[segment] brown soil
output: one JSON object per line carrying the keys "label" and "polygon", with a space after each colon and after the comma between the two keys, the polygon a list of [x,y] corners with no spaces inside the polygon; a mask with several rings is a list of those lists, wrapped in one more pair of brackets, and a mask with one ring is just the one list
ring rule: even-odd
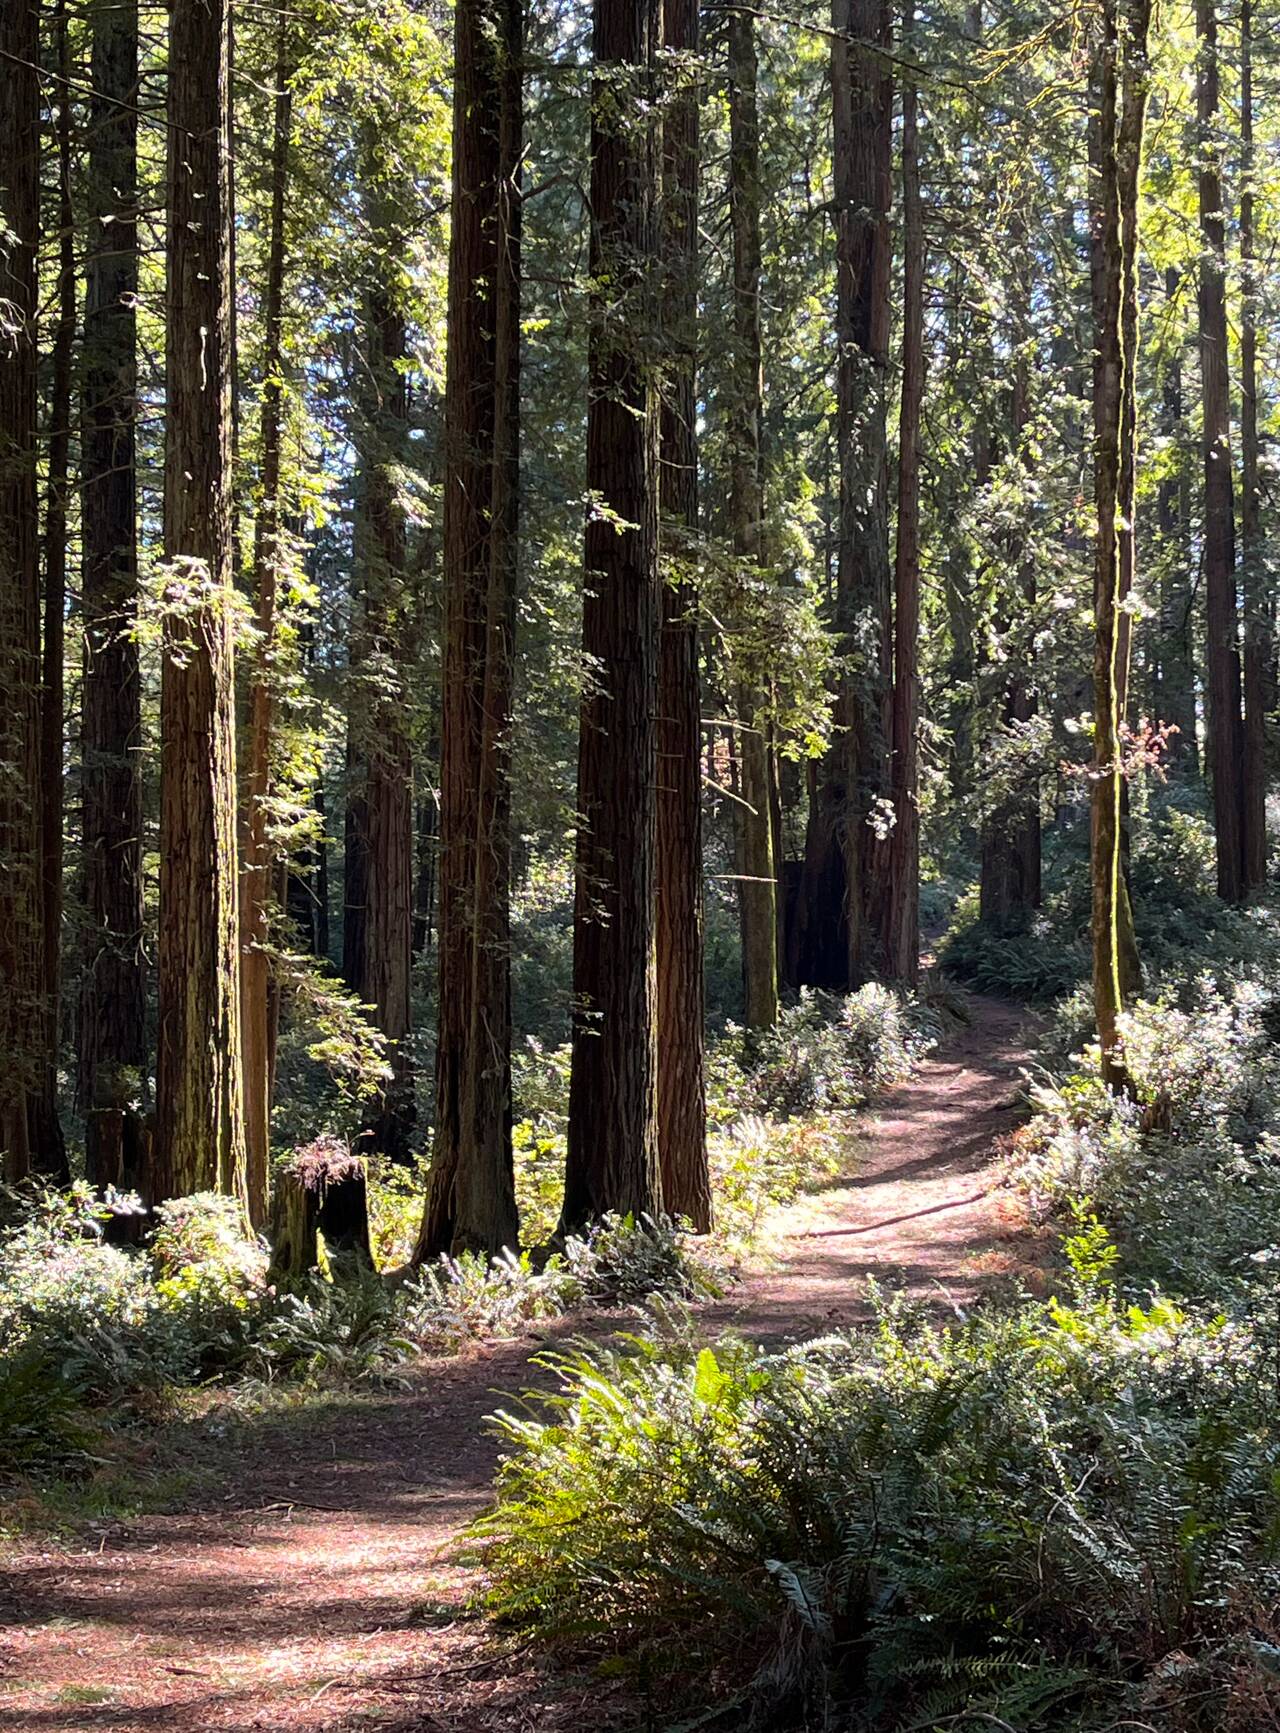
{"label": "brown soil", "polygon": [[[528,1647],[495,1647],[483,1623],[465,1611],[471,1573],[456,1557],[456,1532],[486,1502],[497,1451],[484,1416],[547,1374],[529,1362],[547,1343],[585,1332],[579,1316],[534,1342],[507,1343],[415,1369],[408,1389],[227,1422],[224,1435],[193,1425],[189,1449],[218,1467],[217,1496],[178,1513],[100,1525],[77,1543],[12,1555],[0,1576],[0,1728],[64,1733],[231,1730],[448,1730],[453,1733],[631,1727],[644,1723],[633,1689]],[[867,1278],[962,1311],[1001,1277],[1035,1274],[1038,1250],[1010,1193],[1001,1191],[1000,1139],[1016,1125],[1021,1016],[1013,1007],[972,1000],[973,1021],[863,1121],[850,1178],[782,1213],[773,1231],[773,1265],[703,1312],[709,1334],[729,1329],[769,1342],[806,1338],[866,1316]],[[604,1337],[619,1320],[590,1319],[590,1334]]]}

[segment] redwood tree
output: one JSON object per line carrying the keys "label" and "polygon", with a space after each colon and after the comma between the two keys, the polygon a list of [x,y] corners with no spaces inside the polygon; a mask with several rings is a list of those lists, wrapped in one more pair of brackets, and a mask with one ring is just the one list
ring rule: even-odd
{"label": "redwood tree", "polygon": [[749,11],[734,9],[728,18],[728,96],[730,131],[729,193],[733,248],[733,357],[728,422],[731,535],[744,597],[738,624],[746,639],[743,654],[752,671],[737,683],[738,753],[743,795],[736,807],[740,841],[739,897],[744,989],[744,1020],[748,1027],[769,1027],[776,1021],[778,1006],[777,912],[777,864],[774,858],[771,804],[772,760],[764,719],[765,695],[759,673],[762,647],[752,643],[751,591],[761,583],[764,517],[762,455],[761,210],[755,21]]}
{"label": "redwood tree", "polygon": [[1203,563],[1206,615],[1207,703],[1207,757],[1212,786],[1219,896],[1239,902],[1247,891],[1244,754],[1230,426],[1230,378],[1225,281],[1225,225],[1218,126],[1220,86],[1216,0],[1196,0],[1196,26],[1199,49],[1197,72],[1198,188],[1202,243],[1198,287],[1199,338],[1203,408]]}
{"label": "redwood tree", "polygon": [[884,852],[876,833],[889,793],[892,596],[888,546],[886,400],[890,331],[892,84],[890,72],[891,12],[888,0],[834,0],[831,60],[836,248],[836,437],[839,477],[834,624],[842,667],[836,694],[834,737],[811,798],[803,868],[788,938],[788,976],[794,983],[848,989],[884,968]]}
{"label": "redwood tree", "polygon": [[[885,960],[889,978],[908,987],[916,985],[919,966],[919,838],[918,777],[920,573],[920,446],[925,363],[924,346],[924,296],[925,242],[920,179],[917,88],[909,76],[902,87],[903,273],[902,379],[899,442],[897,537],[894,579],[894,650],[891,741],[893,754],[891,773],[893,828],[889,836],[885,916]],[[914,0],[905,0],[902,40],[910,47],[914,25]]]}
{"label": "redwood tree", "polygon": [[94,0],[91,16],[91,94],[88,132],[86,290],[81,358],[82,572],[82,789],[87,942],[79,1012],[79,1096],[85,1119],[86,1173],[100,1185],[138,1182],[140,1103],[145,1061],[144,1012],[141,716],[138,653],[133,628],[137,610],[136,445],[137,142],[138,25],[136,7],[127,0]]}
{"label": "redwood tree", "polygon": [[170,16],[164,544],[166,617],[161,703],[160,929],[155,1196],[166,1197],[213,1188],[245,1198],[245,1142],[241,1068],[233,662],[231,155],[228,131],[229,0],[174,0]]}
{"label": "redwood tree", "polygon": [[67,1156],[57,1103],[63,910],[64,836],[64,665],[73,369],[77,321],[76,240],[72,194],[73,140],[71,89],[72,58],[66,0],[57,0],[53,21],[54,51],[59,80],[53,106],[53,140],[58,192],[53,211],[57,240],[57,313],[50,364],[44,552],[44,576],[39,773],[42,944],[41,991],[44,1019],[38,1086],[32,1097],[31,1137],[34,1166],[63,1180],[68,1177]]}
{"label": "redwood tree", "polygon": [[660,444],[662,529],[669,542],[663,586],[658,682],[656,986],[658,1143],[664,1208],[702,1232],[710,1227],[711,1202],[707,1160],[703,1037],[704,1003],[698,597],[690,576],[698,518],[697,369],[698,82],[689,61],[698,51],[698,0],[664,0],[662,33],[672,80],[663,121],[663,236],[667,375],[662,399]]}
{"label": "redwood tree", "polygon": [[652,363],[645,351],[653,332],[656,158],[651,80],[658,16],[653,0],[594,0],[590,274],[592,282],[587,439],[588,521],[586,531],[582,645],[591,670],[581,709],[574,937],[574,1022],[563,1230],[610,1210],[654,1213],[662,1204],[657,1146],[654,1025],[655,725],[659,623],[657,405]]}
{"label": "redwood tree", "polygon": [[1243,587],[1243,653],[1242,666],[1243,728],[1243,870],[1247,892],[1265,885],[1267,872],[1266,800],[1267,783],[1266,722],[1272,663],[1271,597],[1261,526],[1261,494],[1259,478],[1258,373],[1258,278],[1256,256],[1256,207],[1253,76],[1253,17],[1251,0],[1240,0],[1240,129],[1242,181],[1239,210],[1241,271],[1240,342],[1241,392],[1240,420],[1241,462],[1240,547]]}
{"label": "redwood tree", "polygon": [[461,0],[455,11],[454,150],[446,403],[445,558],[441,748],[439,981],[434,1160],[417,1255],[474,1249],[495,1253],[518,1236],[511,1151],[510,864],[510,741],[519,505],[520,209],[524,13],[520,0]]}
{"label": "redwood tree", "polygon": [[0,252],[6,317],[0,327],[0,842],[0,1094],[0,1159],[6,1179],[23,1178],[30,1166],[29,1106],[40,1084],[40,1041],[43,1028],[38,772],[40,652],[36,442],[37,378],[36,334],[39,207],[39,15],[36,0],[8,0],[0,14]]}
{"label": "redwood tree", "polygon": [[1128,681],[1130,616],[1124,606],[1134,581],[1135,551],[1138,286],[1138,190],[1149,75],[1147,52],[1152,0],[1101,0],[1096,20],[1091,98],[1091,172],[1092,285],[1095,333],[1093,401],[1096,526],[1094,707],[1095,753],[1091,787],[1091,839],[1093,992],[1104,1080],[1115,1089],[1128,1082],[1117,1020],[1137,982],[1137,957],[1123,866],[1124,777],[1122,727]]}
{"label": "redwood tree", "polygon": [[286,253],[285,212],[292,115],[290,25],[281,24],[277,55],[271,167],[271,206],[263,316],[265,328],[261,421],[260,496],[255,524],[253,574],[258,637],[250,694],[250,725],[241,865],[241,997],[248,1194],[251,1219],[256,1227],[265,1223],[268,1203],[271,1098],[274,1069],[276,996],[272,993],[268,947],[278,861],[268,833],[275,720],[273,661],[276,649],[277,607],[283,536],[280,495],[283,394],[283,329]]}
{"label": "redwood tree", "polygon": [[410,636],[406,520],[396,471],[404,458],[408,416],[407,378],[408,332],[398,263],[403,240],[391,170],[371,125],[365,135],[363,187],[370,234],[356,417],[358,466],[353,556],[346,877],[343,973],[388,1043],[392,1077],[380,1094],[365,1127],[370,1144],[396,1160],[408,1160],[415,1115],[414,1088],[409,1047],[413,893],[413,768],[404,679],[404,644]]}

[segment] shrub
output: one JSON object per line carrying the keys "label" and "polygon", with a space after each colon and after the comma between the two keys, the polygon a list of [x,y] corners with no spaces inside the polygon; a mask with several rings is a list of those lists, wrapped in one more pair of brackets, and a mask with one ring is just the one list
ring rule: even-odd
{"label": "shrub", "polygon": [[726,1118],[735,1113],[766,1113],[778,1117],[862,1107],[876,1089],[904,1075],[938,1037],[939,1018],[916,1001],[906,1001],[880,984],[870,984],[844,998],[804,988],[796,1004],[782,1007],[775,1027],[760,1032],[731,1027],[710,1058],[708,1086],[712,1116]]}
{"label": "shrub", "polygon": [[[878,1329],[771,1355],[731,1343],[712,1350],[655,1328],[620,1351],[585,1350],[554,1362],[563,1385],[544,1418],[499,1417],[506,1444],[495,1511],[479,1523],[491,1610],[539,1632],[599,1632],[618,1642],[687,1655],[672,1629],[705,1634],[719,1654],[756,1657],[754,1677],[738,1674],[760,1723],[915,1729],[983,1715],[1024,1730],[1102,1729],[1165,1694],[1194,1706],[1206,1688],[1222,1694],[1251,1649],[1250,1610],[1280,1590],[1280,1418],[1269,1327],[1187,1316],[1163,1300],[1138,1309],[1112,1296],[1106,1237],[1092,1224],[1076,1237],[1070,1299],[987,1315],[952,1333],[888,1311]],[[1253,1684],[1268,1666],[1261,1647],[1253,1652]],[[1197,1656],[1182,1687],[1179,1656]]]}

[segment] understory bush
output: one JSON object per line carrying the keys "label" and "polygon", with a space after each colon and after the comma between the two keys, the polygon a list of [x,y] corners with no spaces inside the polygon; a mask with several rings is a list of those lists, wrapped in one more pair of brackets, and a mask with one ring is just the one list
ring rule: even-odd
{"label": "understory bush", "polygon": [[1086,1222],[1070,1244],[1073,1269],[1066,1298],[986,1314],[952,1331],[889,1308],[876,1330],[833,1337],[773,1356],[733,1342],[700,1349],[690,1333],[656,1326],[618,1351],[587,1350],[555,1361],[563,1386],[543,1418],[499,1417],[507,1448],[494,1511],[477,1525],[492,1612],[542,1634],[595,1633],[642,1652],[648,1671],[677,1654],[688,1685],[688,1656],[702,1642],[724,1684],[716,1724],[895,1730],[990,1726],[1032,1730],[1261,1728],[1280,1710],[1272,1604],[1280,1589],[1280,1410],[1273,1312],[1246,1322],[1184,1311],[1158,1296],[1140,1308],[1114,1292],[1114,1250],[1097,1224]]}
{"label": "understory bush", "polygon": [[1016,1170],[1037,1208],[1062,1228],[1064,1259],[1055,1297],[992,1303],[948,1329],[896,1304],[882,1309],[877,1327],[771,1355],[730,1340],[709,1348],[665,1312],[617,1352],[588,1349],[554,1360],[561,1390],[532,1415],[498,1417],[505,1444],[495,1508],[476,1528],[492,1612],[541,1634],[587,1634],[631,1652],[650,1678],[668,1655],[700,1654],[701,1699],[717,1725],[901,1733],[994,1726],[1015,1733],[1257,1733],[1280,1722],[1280,1001],[1259,973],[1253,980],[1184,973],[1121,1022],[1132,1092],[1113,1096],[1100,1085],[1096,1050],[1059,1057],[1082,1033],[1083,1006],[1066,1002],[1047,1033],[1051,1066],[1033,1086],[1035,1116],[1015,1137]]}
{"label": "understory bush", "polygon": [[[145,1250],[107,1244],[102,1230],[113,1209],[137,1200],[98,1199],[87,1185],[0,1195],[0,1461],[30,1468],[88,1447],[106,1425],[150,1418],[183,1389],[233,1380],[338,1382],[395,1377],[416,1354],[454,1352],[469,1341],[509,1336],[584,1304],[630,1305],[654,1293],[688,1300],[720,1291],[770,1209],[838,1171],[845,1156],[849,1114],[922,1052],[939,1022],[934,1012],[869,987],[846,1001],[806,995],[765,1037],[732,1030],[711,1056],[709,1149],[717,1222],[714,1235],[696,1240],[674,1222],[611,1217],[553,1246],[563,1190],[569,1053],[530,1042],[516,1057],[516,1179],[524,1243],[542,1251],[443,1260],[394,1281],[375,1275],[332,1282],[322,1272],[285,1290],[269,1284],[267,1245],[245,1235],[237,1206],[228,1198],[202,1194],[163,1205]],[[371,1238],[379,1269],[404,1271],[414,1246],[421,1212],[426,1165],[399,1167],[374,1158],[369,1171]]]}
{"label": "understory bush", "polygon": [[1221,1301],[1268,1282],[1280,1250],[1280,1005],[1267,988],[1248,981],[1227,985],[1206,974],[1170,1001],[1140,1001],[1121,1022],[1132,1095],[1111,1096],[1099,1082],[1096,1050],[1090,1049],[1032,1089],[1037,1114],[1017,1137],[1021,1179],[1035,1198],[1048,1210],[1066,1216],[1084,1200],[1107,1224],[1120,1250],[1125,1278],[1137,1287],[1157,1282],[1188,1298]]}
{"label": "understory bush", "polygon": [[[1280,973],[1280,932],[1274,911],[1263,905],[1241,910],[1216,896],[1213,833],[1199,789],[1176,783],[1134,783],[1129,878],[1139,952],[1147,975],[1167,993],[1189,990],[1204,968],[1244,979]],[[940,949],[940,964],[947,973],[981,992],[1005,995],[1026,1003],[1048,1005],[1080,988],[1089,978],[1091,897],[1087,823],[1075,823],[1045,835],[1043,903],[1021,930],[997,931],[981,922],[976,884],[960,900],[949,932]]]}

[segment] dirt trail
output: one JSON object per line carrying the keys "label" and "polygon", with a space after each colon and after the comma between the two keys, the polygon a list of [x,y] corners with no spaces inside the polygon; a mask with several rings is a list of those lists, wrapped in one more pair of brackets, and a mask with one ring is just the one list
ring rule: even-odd
{"label": "dirt trail", "polygon": [[[449,1555],[458,1528],[485,1503],[497,1453],[483,1416],[538,1378],[528,1361],[546,1343],[584,1332],[580,1316],[533,1343],[506,1344],[416,1370],[410,1389],[236,1422],[222,1440],[195,1426],[190,1448],[231,1464],[217,1501],[198,1509],[99,1526],[89,1542],[11,1557],[0,1574],[0,1728],[65,1733],[283,1729],[469,1733],[635,1726],[635,1700],[597,1677],[576,1681],[527,1648],[494,1661],[481,1623],[464,1615],[469,1573]],[[882,1102],[861,1130],[854,1178],[803,1201],[778,1219],[773,1267],[703,1312],[710,1335],[730,1328],[763,1341],[799,1340],[865,1316],[866,1277],[962,1308],[993,1279],[1034,1262],[1019,1215],[1000,1185],[993,1139],[1015,1125],[1021,1014],[989,1000],[972,1000],[973,1021]],[[597,1319],[591,1333],[607,1334],[612,1321]]]}

